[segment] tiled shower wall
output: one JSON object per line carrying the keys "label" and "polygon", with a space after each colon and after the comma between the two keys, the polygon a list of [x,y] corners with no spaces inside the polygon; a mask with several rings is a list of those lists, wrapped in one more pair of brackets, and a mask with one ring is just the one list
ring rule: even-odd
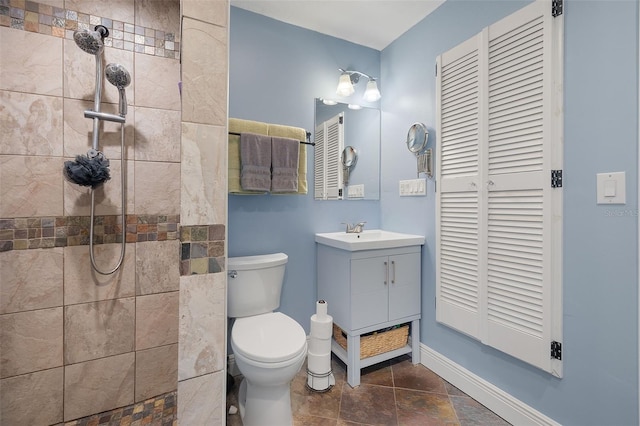
{"label": "tiled shower wall", "polygon": [[[181,17],[179,0],[44,0],[40,2],[0,0],[0,237],[0,423],[5,424],[54,424],[118,408],[178,389],[178,411],[181,424],[221,424],[224,420],[225,290],[226,168],[227,45],[228,1],[183,0]],[[97,275],[90,267],[87,228],[90,200],[88,190],[64,181],[61,173],[63,162],[87,151],[91,144],[92,121],[83,118],[83,110],[92,108],[96,58],[80,50],[72,40],[73,29],[88,23],[91,27],[98,22],[110,28],[111,36],[106,42],[104,63],[119,62],[131,72],[132,84],[126,89],[129,107],[126,129],[127,215],[127,252],[121,269],[112,276]],[[103,123],[100,148],[111,161],[111,180],[96,192],[96,260],[104,270],[114,265],[120,253],[119,234],[121,156],[118,124]],[[192,270],[190,264],[202,263],[193,252],[186,255],[179,236],[190,235],[193,228],[210,230],[205,242],[214,249],[205,254],[209,268]],[[117,90],[105,81],[102,111],[117,112]],[[177,87],[183,81],[182,103]]]}
{"label": "tiled shower wall", "polygon": [[[208,225],[227,224],[227,154],[228,22],[229,6],[227,0],[182,0],[182,88],[181,222],[183,229],[188,227],[190,231],[182,234],[182,274],[180,278],[180,302],[178,390],[178,416],[180,425],[224,425],[226,421],[226,346],[226,274],[220,246],[215,242],[219,237],[209,228],[207,251],[197,249],[205,246],[201,230]],[[226,234],[226,226],[221,233]]]}

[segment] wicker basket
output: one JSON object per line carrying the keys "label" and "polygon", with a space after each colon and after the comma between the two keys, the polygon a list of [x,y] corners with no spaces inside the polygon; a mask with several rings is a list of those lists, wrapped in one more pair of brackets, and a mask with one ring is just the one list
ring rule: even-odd
{"label": "wicker basket", "polygon": [[[360,359],[366,358],[404,347],[408,341],[409,324],[405,324],[396,328],[381,332],[376,332],[366,335],[360,336]],[[347,350],[347,338],[342,329],[333,323],[333,336],[336,341],[343,349]]]}

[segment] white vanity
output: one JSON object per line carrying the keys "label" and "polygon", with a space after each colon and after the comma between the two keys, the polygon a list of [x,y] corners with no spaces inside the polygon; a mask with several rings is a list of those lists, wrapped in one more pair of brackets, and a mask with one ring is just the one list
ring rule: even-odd
{"label": "white vanity", "polygon": [[[353,387],[360,385],[360,369],[411,352],[413,364],[419,363],[419,321],[421,314],[421,247],[424,243],[424,236],[404,234],[380,230],[366,230],[360,233],[349,233],[341,232],[316,234],[317,250],[317,272],[318,298],[327,301],[329,312],[337,326],[341,327],[347,338],[347,351],[333,339],[332,350],[347,366],[347,381]],[[411,323],[409,343],[403,347],[366,358],[360,359],[360,335],[407,323]]]}

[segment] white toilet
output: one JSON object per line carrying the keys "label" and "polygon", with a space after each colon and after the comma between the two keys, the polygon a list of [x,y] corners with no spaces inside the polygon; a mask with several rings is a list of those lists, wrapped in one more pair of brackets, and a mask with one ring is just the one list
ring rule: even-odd
{"label": "white toilet", "polygon": [[228,262],[228,317],[235,318],[231,331],[231,345],[237,366],[244,377],[238,396],[240,411],[244,426],[284,426],[292,424],[292,417],[290,395],[290,383],[303,364],[307,353],[306,334],[301,325],[291,318],[279,312],[272,312],[280,306],[280,295],[288,256],[283,253],[240,257],[229,257]]}

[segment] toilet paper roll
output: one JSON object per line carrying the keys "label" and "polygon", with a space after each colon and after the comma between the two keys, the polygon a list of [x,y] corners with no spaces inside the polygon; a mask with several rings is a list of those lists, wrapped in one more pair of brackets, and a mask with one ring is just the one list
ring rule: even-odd
{"label": "toilet paper roll", "polygon": [[318,320],[322,321],[326,318],[328,310],[328,304],[323,300],[318,300],[316,304],[316,315]]}
{"label": "toilet paper roll", "polygon": [[324,339],[331,338],[332,335],[333,325],[332,317],[328,315],[323,319],[318,319],[317,315],[315,314],[310,317],[310,336],[319,338]]}
{"label": "toilet paper roll", "polygon": [[311,335],[308,341],[308,351],[317,354],[325,354],[331,352],[331,338],[325,339],[320,339]]}
{"label": "toilet paper roll", "polygon": [[315,374],[325,374],[331,371],[331,357],[330,353],[320,355],[309,352],[308,355],[308,364],[307,366],[308,370]]}

